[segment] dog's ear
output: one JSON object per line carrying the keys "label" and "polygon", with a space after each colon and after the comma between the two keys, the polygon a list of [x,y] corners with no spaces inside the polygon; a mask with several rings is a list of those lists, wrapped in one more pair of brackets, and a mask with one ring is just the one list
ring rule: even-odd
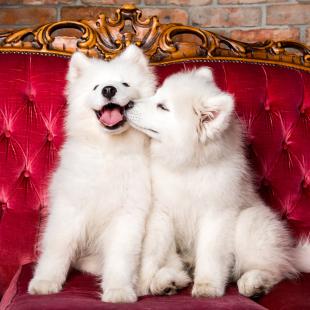
{"label": "dog's ear", "polygon": [[208,139],[213,140],[221,134],[228,126],[231,120],[232,114],[234,110],[234,100],[232,96],[226,93],[220,93],[219,95],[206,99],[206,102],[203,102],[198,112],[199,116],[198,134],[201,142],[205,143]]}
{"label": "dog's ear", "polygon": [[88,67],[90,63],[90,59],[82,53],[80,52],[75,52],[72,56],[69,64],[69,68],[67,76],[67,80],[70,82],[73,82],[80,76],[84,69]]}
{"label": "dog's ear", "polygon": [[119,57],[119,59],[120,59],[138,64],[144,67],[147,67],[149,62],[147,58],[144,54],[142,49],[131,43]]}
{"label": "dog's ear", "polygon": [[204,67],[199,67],[201,68],[196,69],[195,74],[198,75],[198,76],[203,78],[207,81],[212,82],[213,80],[213,73],[211,69],[212,68],[210,68],[206,66],[202,66]]}

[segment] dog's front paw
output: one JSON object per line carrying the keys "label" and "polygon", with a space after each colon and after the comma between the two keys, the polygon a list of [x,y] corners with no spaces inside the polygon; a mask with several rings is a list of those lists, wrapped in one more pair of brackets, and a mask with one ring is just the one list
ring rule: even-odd
{"label": "dog's front paw", "polygon": [[153,279],[151,283],[150,290],[152,294],[157,295],[171,295],[176,294],[177,290],[181,289],[187,286],[191,281],[190,277],[189,277],[185,271],[181,270],[177,270],[166,268],[161,268],[157,273]]}
{"label": "dog's front paw", "polygon": [[238,289],[239,293],[243,295],[248,297],[252,297],[262,295],[268,292],[278,281],[272,274],[266,271],[255,270],[251,270],[243,274],[239,280],[237,282]]}
{"label": "dog's front paw", "polygon": [[103,294],[102,297],[102,301],[106,302],[117,303],[132,303],[137,301],[137,296],[133,289],[130,287],[126,287],[124,288],[109,288],[105,289]]}
{"label": "dog's front paw", "polygon": [[224,295],[225,288],[216,286],[211,283],[207,282],[195,282],[192,291],[192,296],[195,297],[220,297]]}
{"label": "dog's front paw", "polygon": [[29,293],[34,295],[36,294],[41,295],[58,293],[61,290],[62,286],[61,284],[54,281],[47,280],[43,280],[34,278],[34,279],[31,280],[28,287],[28,291]]}

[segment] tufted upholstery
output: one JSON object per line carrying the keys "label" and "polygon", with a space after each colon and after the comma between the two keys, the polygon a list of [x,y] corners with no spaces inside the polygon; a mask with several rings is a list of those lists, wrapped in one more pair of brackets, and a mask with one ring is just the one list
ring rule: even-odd
{"label": "tufted upholstery", "polygon": [[[65,84],[65,76],[68,59],[52,56],[1,54],[0,59],[0,235],[0,289],[3,293],[19,266],[36,260],[38,238],[47,209],[46,189],[49,175],[57,163],[58,151],[64,140],[63,123],[66,103],[63,95]],[[273,208],[279,211],[288,221],[296,235],[308,234],[310,230],[310,73],[288,68],[256,64],[200,61],[202,62],[190,62],[160,66],[156,68],[160,81],[173,72],[206,64],[212,68],[218,85],[235,96],[237,104],[237,114],[242,119],[246,129],[248,158],[256,175],[257,188],[266,202]]]}
{"label": "tufted upholstery", "polygon": [[64,78],[67,66],[67,59],[37,56],[15,55],[2,54],[0,59],[0,192],[0,287],[2,291],[7,285],[17,266],[31,261],[35,258],[38,235],[42,218],[46,211],[46,186],[48,174],[54,166],[58,151],[63,141],[64,136],[63,129],[63,120],[65,101],[63,94],[65,83]]}

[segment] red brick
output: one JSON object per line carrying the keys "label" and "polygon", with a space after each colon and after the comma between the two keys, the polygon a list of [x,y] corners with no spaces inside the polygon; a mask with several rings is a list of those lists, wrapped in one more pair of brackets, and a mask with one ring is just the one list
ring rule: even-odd
{"label": "red brick", "polygon": [[27,25],[37,25],[57,20],[56,19],[56,8],[22,7],[19,8],[2,8],[0,11],[0,24],[12,25],[16,24]]}
{"label": "red brick", "polygon": [[66,4],[71,4],[75,2],[75,0],[22,0],[22,3],[28,5],[43,5],[45,4],[49,5]]}
{"label": "red brick", "polygon": [[19,4],[34,5],[42,5],[46,4],[48,5],[67,4],[71,4],[75,2],[75,0],[0,0],[0,4],[9,5]]}
{"label": "red brick", "polygon": [[306,33],[305,42],[310,48],[310,27],[308,29],[307,27]]}
{"label": "red brick", "polygon": [[236,7],[232,7],[214,8],[206,7],[202,8],[201,7],[197,8],[191,8],[191,18],[193,25],[196,25],[204,27],[227,27],[250,26],[256,26],[261,23],[261,19],[262,13],[260,8],[254,7],[246,7],[242,8]]}
{"label": "red brick", "polygon": [[218,3],[221,4],[247,4],[264,3],[271,3],[284,2],[288,2],[288,0],[218,0]]}
{"label": "red brick", "polygon": [[166,4],[166,0],[144,0],[144,3],[147,5],[164,5]]}
{"label": "red brick", "polygon": [[213,1],[211,0],[146,0],[143,2],[147,5],[167,5],[165,4],[172,5],[187,6],[191,6],[206,5],[211,3]]}
{"label": "red brick", "polygon": [[232,30],[229,35],[230,38],[246,42],[255,42],[269,40],[279,41],[282,40],[293,40],[298,41],[300,38],[300,32],[298,28],[288,28],[282,29],[277,28],[273,29],[264,29],[242,30]]}
{"label": "red brick", "polygon": [[223,28],[218,29],[214,28],[216,29],[212,29],[212,33],[213,32],[216,34],[222,35],[228,37],[229,37],[229,32],[228,28],[226,29],[221,29]]}
{"label": "red brick", "polygon": [[24,1],[22,0],[0,0],[0,4],[9,5],[20,4]]}
{"label": "red brick", "polygon": [[66,20],[90,19],[91,19],[95,20],[100,13],[103,13],[109,16],[113,16],[114,11],[115,13],[115,8],[97,7],[63,7],[61,11],[61,19]]}
{"label": "red brick", "polygon": [[221,4],[245,4],[260,3],[264,3],[267,1],[265,0],[218,0],[218,3]]}
{"label": "red brick", "polygon": [[186,6],[192,6],[207,5],[212,3],[212,0],[167,0],[167,4],[177,5]]}
{"label": "red brick", "polygon": [[187,24],[188,22],[188,15],[186,11],[182,9],[176,8],[171,8],[167,9],[167,8],[163,9],[151,8],[147,8],[143,9],[143,17],[154,16],[154,15],[158,16],[161,23],[178,23]]}
{"label": "red brick", "polygon": [[140,0],[103,0],[81,0],[82,3],[92,5],[110,5],[117,4],[121,5],[125,3],[129,3],[138,4],[140,3]]}
{"label": "red brick", "polygon": [[272,5],[267,8],[267,24],[275,25],[276,24],[282,25],[295,24],[310,24],[310,4],[288,4],[286,5]]}

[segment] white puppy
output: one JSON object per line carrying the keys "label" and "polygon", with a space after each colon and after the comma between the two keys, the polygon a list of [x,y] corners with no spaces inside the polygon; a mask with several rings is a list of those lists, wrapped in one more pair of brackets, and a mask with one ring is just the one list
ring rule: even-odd
{"label": "white puppy", "polygon": [[295,275],[299,266],[304,263],[304,271],[310,271],[310,261],[306,259],[310,252],[309,242],[299,249],[299,261],[295,262],[292,241],[285,225],[273,211],[267,207],[254,190],[244,154],[241,127],[234,117],[234,101],[232,96],[220,90],[213,81],[211,69],[204,67],[195,71],[176,74],[167,78],[155,95],[149,99],[138,102],[125,113],[133,126],[153,138],[151,145],[151,164],[154,204],[147,226],[147,232],[144,245],[139,286],[139,294],[146,294],[150,292],[154,294],[172,293],[178,288],[186,286],[190,280],[183,269],[182,263],[194,271],[194,282],[192,296],[223,296],[226,284],[232,276],[238,283],[239,293],[248,296],[269,291],[272,286],[284,278]]}
{"label": "white puppy", "polygon": [[89,58],[78,52],[72,56],[67,77],[68,110],[66,120],[66,141],[61,151],[59,167],[52,176],[49,192],[50,213],[42,242],[42,252],[28,289],[31,294],[46,294],[58,292],[64,283],[69,267],[73,264],[81,269],[102,275],[103,280],[102,287],[103,291],[102,300],[109,302],[136,302],[136,295],[134,291],[134,283],[145,227],[145,220],[150,204],[150,181],[148,157],[148,137],[128,126],[124,112],[134,99],[152,95],[155,90],[155,78],[142,51],[134,46],[130,46],[117,58],[109,62]]}

